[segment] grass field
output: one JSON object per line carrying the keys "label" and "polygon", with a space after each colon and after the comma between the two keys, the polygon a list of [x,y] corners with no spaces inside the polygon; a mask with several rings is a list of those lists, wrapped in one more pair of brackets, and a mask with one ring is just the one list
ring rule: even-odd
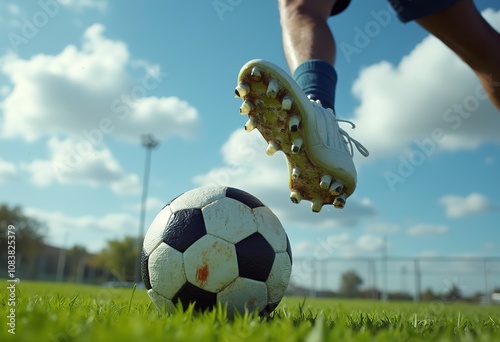
{"label": "grass field", "polygon": [[500,341],[500,307],[458,304],[426,303],[419,304],[405,303],[323,299],[285,298],[275,312],[268,319],[260,319],[257,315],[249,314],[228,321],[223,308],[202,314],[196,314],[189,310],[171,315],[159,312],[151,303],[144,289],[115,289],[69,284],[57,284],[22,281],[16,288],[15,336],[9,332],[8,318],[9,312],[9,290],[5,290],[9,283],[1,279],[5,285],[0,293],[3,310],[3,319],[0,341],[197,341],[322,341]]}

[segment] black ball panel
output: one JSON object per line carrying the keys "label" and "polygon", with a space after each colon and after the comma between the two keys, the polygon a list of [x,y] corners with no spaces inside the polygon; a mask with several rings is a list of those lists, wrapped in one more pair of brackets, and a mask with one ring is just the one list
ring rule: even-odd
{"label": "black ball panel", "polygon": [[292,257],[292,253],[291,246],[288,236],[287,237],[287,246],[286,251],[288,254],[290,259],[290,263],[293,264]]}
{"label": "black ball panel", "polygon": [[150,279],[148,267],[148,261],[149,257],[146,253],[144,247],[141,251],[141,257],[140,255],[141,265],[141,277],[144,285],[147,290],[151,290],[152,286],[150,282]]}
{"label": "black ball panel", "polygon": [[252,195],[246,192],[236,188],[228,187],[226,190],[226,197],[228,197],[236,200],[240,202],[245,204],[252,209],[255,208],[259,207],[263,207],[264,205],[261,201]]}
{"label": "black ball panel", "polygon": [[276,308],[279,304],[280,304],[281,300],[275,303],[270,303],[263,309],[259,312],[259,316],[264,317],[269,316]]}
{"label": "black ball panel", "polygon": [[216,304],[216,294],[199,288],[196,286],[188,282],[187,281],[171,300],[176,305],[180,301],[184,310],[194,301],[195,302],[194,307],[197,310],[203,311],[208,309],[212,309]]}
{"label": "black ball panel", "polygon": [[185,209],[174,212],[169,221],[162,237],[162,241],[179,251],[183,252],[195,242],[206,234],[206,229],[201,209],[194,208],[192,209]]}
{"label": "black ball panel", "polygon": [[235,245],[238,262],[239,276],[260,281],[266,281],[271,271],[275,257],[275,253],[272,247],[260,233],[255,233],[239,242]]}

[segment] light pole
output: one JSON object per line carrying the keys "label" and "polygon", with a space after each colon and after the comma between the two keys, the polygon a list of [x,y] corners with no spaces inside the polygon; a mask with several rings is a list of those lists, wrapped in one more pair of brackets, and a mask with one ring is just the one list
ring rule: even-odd
{"label": "light pole", "polygon": [[142,195],[141,208],[139,229],[138,238],[138,250],[139,254],[136,261],[135,270],[135,282],[138,283],[141,281],[141,253],[143,240],[145,219],[146,206],[148,187],[150,169],[151,157],[151,153],[152,149],[158,145],[159,141],[152,136],[154,135],[148,134],[141,137],[142,146],[146,147],[146,156],[144,172],[143,179],[143,184]]}

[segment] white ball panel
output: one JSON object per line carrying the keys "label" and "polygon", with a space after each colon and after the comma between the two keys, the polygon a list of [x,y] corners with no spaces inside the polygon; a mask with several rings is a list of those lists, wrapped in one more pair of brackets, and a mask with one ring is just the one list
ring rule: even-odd
{"label": "white ball panel", "polygon": [[208,187],[203,187],[190,190],[181,195],[174,200],[170,205],[172,212],[184,209],[195,208],[201,208],[206,205],[218,199],[225,197],[226,187],[222,186],[210,186]]}
{"label": "white ball panel", "polygon": [[214,235],[232,243],[236,243],[249,236],[257,231],[257,226],[254,217],[253,211],[246,205],[232,198],[224,197],[208,205],[202,209],[206,229],[208,233]]}
{"label": "white ball panel", "polygon": [[287,252],[281,252],[276,254],[274,262],[270,274],[266,283],[268,291],[268,303],[276,303],[282,299],[287,288],[290,280],[292,266]]}
{"label": "white ball panel", "polygon": [[257,229],[260,234],[263,235],[273,248],[275,252],[281,252],[286,251],[287,245],[287,236],[285,231],[281,223],[275,214],[267,207],[258,207],[253,210],[257,226]]}
{"label": "white ball panel", "polygon": [[234,315],[235,311],[237,311],[244,315],[245,309],[252,311],[256,310],[260,312],[262,310],[266,307],[268,295],[267,292],[266,284],[262,282],[246,278],[238,277],[236,280],[219,293],[218,293],[217,298],[223,305],[227,305],[227,310],[230,317]]}
{"label": "white ball panel", "polygon": [[150,255],[153,251],[162,241],[162,236],[165,230],[165,228],[172,214],[172,212],[168,206],[160,211],[152,222],[148,229],[143,242],[143,246],[147,254]]}
{"label": "white ball panel", "polygon": [[197,286],[202,289],[215,293],[219,291],[232,281],[238,276],[238,267],[236,251],[234,245],[211,235],[205,235],[186,250],[183,255],[187,280],[192,284]]}
{"label": "white ball panel", "polygon": [[186,281],[186,277],[184,272],[183,255],[178,251],[164,243],[162,243],[150,254],[148,262],[148,267],[151,285],[153,289],[161,295],[168,299],[174,298],[173,297]]}
{"label": "white ball panel", "polygon": [[152,289],[149,289],[147,293],[150,298],[159,310],[170,313],[174,313],[176,310],[175,306],[172,301],[162,296],[156,292]]}

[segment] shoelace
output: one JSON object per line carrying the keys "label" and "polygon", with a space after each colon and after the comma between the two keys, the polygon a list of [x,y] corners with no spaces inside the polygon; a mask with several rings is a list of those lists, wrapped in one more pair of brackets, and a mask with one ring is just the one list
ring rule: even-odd
{"label": "shoelace", "polygon": [[[365,157],[369,157],[369,151],[358,141],[350,136],[346,131],[339,127],[339,130],[345,139],[346,143],[349,147],[349,152],[352,157],[354,155],[354,151],[353,144],[354,144],[358,151]],[[332,114],[336,122],[340,122],[349,123],[352,129],[356,127],[354,123],[350,121],[337,118],[334,112],[330,107],[325,109]],[[315,103],[324,108],[322,105],[320,100],[313,100],[309,94],[308,96],[309,100]]]}
{"label": "shoelace", "polygon": [[[344,136],[345,140],[349,147],[349,152],[352,157],[354,154],[354,152],[353,143],[356,148],[364,157],[368,157],[369,155],[369,151],[358,141],[350,136],[346,131],[339,127],[339,129],[340,133]],[[341,122],[348,123],[350,124],[352,129],[356,127],[354,123],[348,120],[344,120],[336,118],[335,114],[331,108],[328,108],[327,111],[331,112],[334,116],[336,122]]]}
{"label": "shoelace", "polygon": [[[353,143],[357,149],[364,157],[368,157],[369,155],[369,151],[358,141],[350,136],[346,131],[339,127],[340,132],[344,137],[349,146],[349,151],[352,157],[353,155]],[[345,120],[336,119],[336,121],[341,122],[346,122],[351,124],[353,130],[356,126],[352,122]]]}

